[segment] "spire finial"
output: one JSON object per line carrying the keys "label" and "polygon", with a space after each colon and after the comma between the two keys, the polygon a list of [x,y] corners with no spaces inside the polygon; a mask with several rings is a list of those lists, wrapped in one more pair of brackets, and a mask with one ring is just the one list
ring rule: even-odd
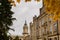
{"label": "spire finial", "polygon": [[25,25],[27,25],[26,19],[25,21]]}

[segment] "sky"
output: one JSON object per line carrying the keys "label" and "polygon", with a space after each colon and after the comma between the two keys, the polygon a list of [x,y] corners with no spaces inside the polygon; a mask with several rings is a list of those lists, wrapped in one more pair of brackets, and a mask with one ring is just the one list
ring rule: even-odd
{"label": "sky", "polygon": [[[30,2],[26,2],[28,3],[24,2],[24,0],[21,0],[21,3],[20,4],[16,3],[16,7],[13,6],[11,10],[14,12],[13,18],[14,16],[16,19],[17,20],[13,21],[13,25],[10,27],[13,28],[15,31],[10,30],[9,33],[11,33],[11,35],[22,35],[23,31],[23,27],[25,22],[25,19],[28,25],[28,29],[29,27],[29,23],[33,21],[33,18],[36,14],[38,16],[40,13],[40,9],[42,6],[42,1],[41,1],[37,3],[37,2],[33,0]],[[30,32],[30,31],[29,30],[29,32]]]}

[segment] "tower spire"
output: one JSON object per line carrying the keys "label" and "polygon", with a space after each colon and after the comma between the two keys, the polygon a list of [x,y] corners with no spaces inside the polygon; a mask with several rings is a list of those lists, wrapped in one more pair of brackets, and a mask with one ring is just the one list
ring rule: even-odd
{"label": "tower spire", "polygon": [[26,19],[25,21],[25,25],[27,25]]}
{"label": "tower spire", "polygon": [[23,35],[26,36],[28,35],[28,28],[26,20],[25,19],[25,23],[23,27]]}

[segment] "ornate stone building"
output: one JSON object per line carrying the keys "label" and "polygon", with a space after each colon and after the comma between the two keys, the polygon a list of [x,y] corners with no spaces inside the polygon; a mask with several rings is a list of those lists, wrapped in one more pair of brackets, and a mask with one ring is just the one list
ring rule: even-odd
{"label": "ornate stone building", "polygon": [[37,29],[36,31],[37,23],[37,19],[35,18],[37,18],[36,14],[33,18],[33,24],[31,21],[30,26],[30,32],[31,40],[37,40],[37,36],[36,33]]}
{"label": "ornate stone building", "polygon": [[60,32],[60,28],[59,26],[60,22],[59,24],[60,20],[58,20],[58,22],[56,21],[57,22],[53,21],[53,19],[49,17],[54,15],[52,14],[48,14],[43,10],[45,10],[43,6],[41,9],[40,17],[39,15],[37,18],[39,26],[38,28],[39,32],[39,34],[38,39],[47,40],[60,40],[60,39],[57,38],[60,38],[59,36]]}
{"label": "ornate stone building", "polygon": [[34,17],[33,18],[33,24],[31,21],[30,26],[30,30],[31,40],[60,40],[60,26],[59,23],[60,25],[60,20],[56,21],[53,21],[53,19],[49,17],[52,16],[53,18],[53,14],[49,14],[45,12],[45,7],[43,6],[40,10],[40,14],[37,18],[36,16]]}
{"label": "ornate stone building", "polygon": [[40,8],[40,14],[37,18],[36,16],[34,17],[33,18],[33,22],[30,23],[30,30],[31,40],[60,40],[60,20],[55,21],[51,18],[49,17],[52,16],[52,18],[54,14],[51,13],[51,14],[46,13],[44,5],[44,4],[43,2],[43,6],[44,7]]}

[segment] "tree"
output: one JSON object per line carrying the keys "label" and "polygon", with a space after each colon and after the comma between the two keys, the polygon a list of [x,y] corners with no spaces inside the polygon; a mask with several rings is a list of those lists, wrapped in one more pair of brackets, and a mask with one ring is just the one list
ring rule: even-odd
{"label": "tree", "polygon": [[53,14],[53,17],[51,17],[55,20],[60,20],[60,0],[43,0],[45,8],[46,13],[51,14]]}
{"label": "tree", "polygon": [[15,14],[11,11],[12,5],[10,4],[11,3],[7,1],[9,0],[0,0],[0,40],[8,40],[9,38],[7,34],[7,33],[11,28],[9,27],[13,25],[13,22],[12,21],[16,19],[11,17],[13,16],[11,15]]}

